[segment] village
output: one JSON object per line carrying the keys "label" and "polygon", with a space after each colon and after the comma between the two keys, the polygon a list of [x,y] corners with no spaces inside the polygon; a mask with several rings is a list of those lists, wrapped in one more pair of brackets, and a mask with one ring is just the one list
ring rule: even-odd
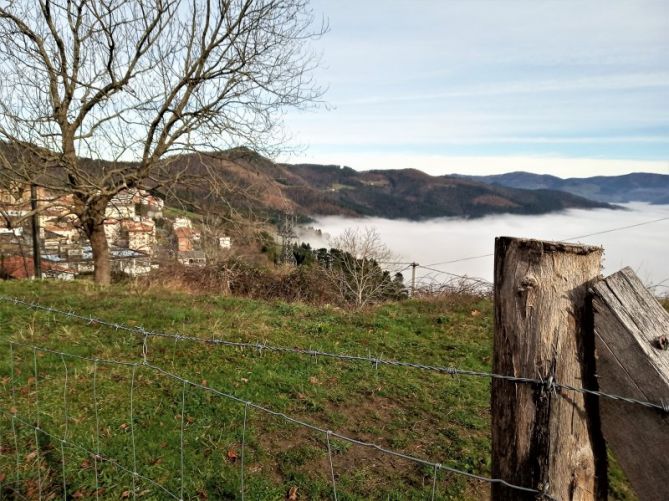
{"label": "village", "polygon": [[[42,187],[35,187],[33,201],[30,186],[16,186],[0,189],[0,277],[17,279],[35,277],[35,263],[33,247],[33,222],[37,230],[37,240],[39,247],[41,273],[43,277],[70,280],[79,275],[92,273],[94,266],[90,243],[81,230],[77,216],[73,212],[74,200],[72,195],[57,195]],[[164,200],[144,190],[138,189],[127,189],[114,196],[107,207],[104,228],[109,247],[112,272],[120,276],[138,277],[160,267],[161,263],[176,261],[185,266],[206,266],[207,260],[202,243],[202,233],[190,218],[182,215],[166,216]],[[231,238],[224,235],[216,235],[218,249],[225,250],[231,249]]]}

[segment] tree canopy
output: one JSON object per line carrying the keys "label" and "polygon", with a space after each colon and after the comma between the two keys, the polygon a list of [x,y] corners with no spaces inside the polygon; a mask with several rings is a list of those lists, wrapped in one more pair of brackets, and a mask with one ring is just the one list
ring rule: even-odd
{"label": "tree canopy", "polygon": [[[288,107],[302,107],[316,101],[322,93],[310,76],[317,61],[306,42],[324,33],[324,25],[315,25],[307,0],[41,0],[37,2],[8,1],[0,9],[0,139],[5,147],[0,155],[1,180],[39,184],[55,191],[75,195],[73,211],[92,246],[98,283],[109,282],[108,248],[102,225],[106,206],[114,195],[128,188],[160,187],[166,192],[184,181],[187,172],[174,170],[169,160],[180,153],[243,144],[252,146],[277,144],[281,129],[281,113]],[[212,190],[217,186],[214,169],[204,169],[212,179]]]}

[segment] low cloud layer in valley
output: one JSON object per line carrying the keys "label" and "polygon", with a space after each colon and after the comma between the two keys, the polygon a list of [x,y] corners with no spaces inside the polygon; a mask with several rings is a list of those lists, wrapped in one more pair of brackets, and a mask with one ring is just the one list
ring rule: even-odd
{"label": "low cloud layer in valley", "polygon": [[[377,218],[355,219],[336,217],[320,217],[312,226],[322,230],[323,237],[304,231],[300,237],[315,247],[327,246],[327,235],[336,236],[348,228],[362,227],[374,227],[396,256],[398,261],[415,262],[438,270],[493,280],[493,257],[489,256],[449,263],[447,262],[493,253],[495,236],[509,236],[550,240],[566,240],[605,247],[603,274],[610,274],[625,266],[631,266],[645,283],[669,285],[669,266],[667,262],[667,236],[669,232],[669,205],[651,205],[635,203],[625,205],[626,210],[572,210],[538,216],[500,215],[468,220],[451,218],[442,218],[418,222]],[[658,222],[586,237],[579,237],[616,228],[634,225],[661,218],[668,218]],[[421,268],[418,276],[438,278],[439,273]],[[657,293],[666,294],[669,288],[657,287]]]}

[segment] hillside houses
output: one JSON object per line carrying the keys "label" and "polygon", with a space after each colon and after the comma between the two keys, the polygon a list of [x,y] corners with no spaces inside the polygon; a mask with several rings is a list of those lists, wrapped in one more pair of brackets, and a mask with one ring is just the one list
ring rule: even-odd
{"label": "hillside houses", "polygon": [[176,248],[176,255],[177,261],[186,266],[202,266],[206,265],[206,257],[203,251],[199,248],[201,244],[201,233],[193,228],[191,219],[183,217],[176,217],[173,223],[173,231],[174,241]]}
{"label": "hillside houses", "polygon": [[173,232],[176,245],[176,249],[177,253],[190,252],[194,250],[195,237],[195,233],[191,228],[181,227],[177,227],[179,228],[174,228]]}
{"label": "hillside houses", "polygon": [[[164,260],[168,255],[187,266],[201,266],[206,264],[205,254],[201,249],[202,235],[186,217],[176,217],[172,224],[158,224],[164,217],[164,200],[143,190],[129,189],[120,193],[111,200],[106,210],[104,227],[110,250],[112,270],[130,276],[140,276],[159,266],[158,255]],[[42,250],[42,268],[44,276],[70,280],[74,275],[93,272],[93,260],[90,244],[80,228],[77,217],[73,214],[74,200],[71,195],[61,196],[53,195],[43,188],[37,188],[37,200],[40,245]],[[17,186],[12,189],[0,189],[0,271],[5,277],[22,278],[33,275],[31,234],[32,236],[30,190]]]}
{"label": "hillside houses", "polygon": [[105,215],[108,220],[119,220],[132,219],[138,217],[148,219],[159,219],[163,218],[164,201],[158,197],[152,195],[145,190],[129,189],[118,193],[108,204]]}
{"label": "hillside houses", "polygon": [[121,222],[121,237],[119,246],[130,249],[146,253],[150,256],[154,253],[156,246],[156,226],[154,221],[148,218],[144,218],[139,220],[125,220]]}

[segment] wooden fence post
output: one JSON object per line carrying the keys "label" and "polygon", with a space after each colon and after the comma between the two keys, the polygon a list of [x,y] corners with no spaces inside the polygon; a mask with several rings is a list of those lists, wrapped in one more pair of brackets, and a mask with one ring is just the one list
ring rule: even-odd
{"label": "wooden fence post", "polygon": [[[669,315],[642,283],[630,268],[625,268],[593,286],[594,325],[597,356],[597,370],[601,391],[669,406]],[[600,402],[602,426],[604,435],[639,497],[644,500],[663,501],[669,499],[669,412],[604,398]]]}
{"label": "wooden fence post", "polygon": [[[602,248],[561,243],[500,237],[495,240],[495,312],[493,373],[544,380],[546,384],[517,383],[496,379],[492,383],[491,411],[492,417],[492,476],[520,486],[538,489],[551,498],[562,501],[606,499],[606,451],[599,424],[598,403],[596,397],[574,392],[562,392],[550,386],[554,382],[595,389],[594,366],[594,339],[591,308],[588,304],[588,287],[599,277]],[[536,497],[499,484],[492,484],[492,500],[528,500]]]}

